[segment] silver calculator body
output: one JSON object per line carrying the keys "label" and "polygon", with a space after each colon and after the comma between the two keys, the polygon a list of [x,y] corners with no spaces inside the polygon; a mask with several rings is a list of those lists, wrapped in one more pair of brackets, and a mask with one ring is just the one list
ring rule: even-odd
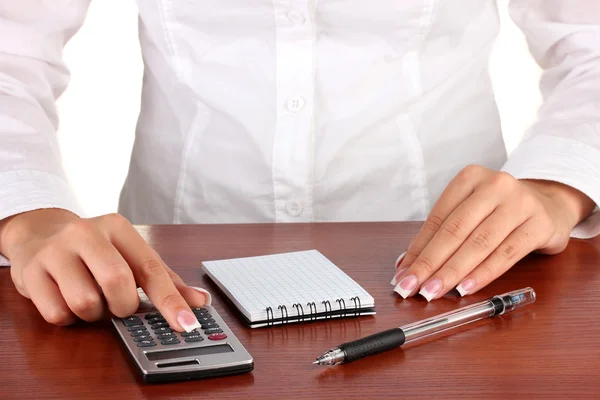
{"label": "silver calculator body", "polygon": [[254,364],[251,356],[228,327],[213,307],[191,308],[203,327],[190,333],[173,331],[159,313],[142,293],[140,297],[141,305],[137,313],[127,318],[112,318],[112,322],[145,382],[161,382],[205,378],[245,373],[253,370]]}

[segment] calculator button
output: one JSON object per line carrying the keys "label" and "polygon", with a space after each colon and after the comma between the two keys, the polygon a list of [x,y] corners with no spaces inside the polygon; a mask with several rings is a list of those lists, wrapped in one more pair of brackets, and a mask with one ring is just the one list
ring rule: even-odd
{"label": "calculator button", "polygon": [[153,340],[151,336],[149,335],[141,335],[143,336],[135,337],[134,338],[134,342],[140,342],[150,340],[150,341]]}
{"label": "calculator button", "polygon": [[212,328],[204,330],[204,332],[207,336],[208,335],[215,333],[223,333],[223,330],[219,328]]}
{"label": "calculator button", "polygon": [[147,323],[149,324],[153,324],[161,322],[165,322],[165,319],[161,316],[157,317],[148,319]]}
{"label": "calculator button", "polygon": [[151,347],[156,346],[156,343],[152,340],[147,340],[139,342],[137,344],[138,347]]}
{"label": "calculator button", "polygon": [[130,333],[131,332],[138,330],[146,330],[146,327],[143,325],[135,325],[133,326],[127,327],[127,329]]}
{"label": "calculator button", "polygon": [[194,315],[199,318],[200,317],[205,317],[209,318],[212,316],[209,313],[205,312],[194,312]]}
{"label": "calculator button", "polygon": [[131,336],[136,337],[145,336],[143,335],[147,335],[150,333],[145,329],[137,329],[139,330],[132,331],[130,332]]}
{"label": "calculator button", "polygon": [[159,313],[157,312],[153,312],[145,315],[145,319],[148,320],[152,319],[153,318],[158,318],[163,316]]}
{"label": "calculator button", "polygon": [[201,333],[196,330],[194,330],[190,332],[183,332],[179,334],[183,337],[187,337],[191,336],[198,335]]}
{"label": "calculator button", "polygon": [[130,326],[138,325],[142,325],[143,323],[141,319],[137,316],[129,316],[131,317],[123,318],[122,320],[125,326],[129,327]]}
{"label": "calculator button", "polygon": [[161,340],[161,344],[166,345],[176,344],[180,343],[179,339],[176,337],[172,337],[174,338],[169,338]]}
{"label": "calculator button", "polygon": [[203,341],[205,339],[200,335],[192,335],[194,336],[189,336],[185,338],[185,341],[186,343],[197,342]]}
{"label": "calculator button", "polygon": [[213,340],[222,340],[228,337],[227,336],[227,335],[223,333],[216,333],[208,336],[208,339]]}
{"label": "calculator button", "polygon": [[164,322],[159,322],[151,324],[150,327],[154,330],[158,328],[165,327],[169,327],[168,323],[166,321]]}
{"label": "calculator button", "polygon": [[171,333],[173,332],[171,328],[167,327],[162,327],[154,329],[154,333],[157,334],[167,333]]}
{"label": "calculator button", "polygon": [[219,328],[219,325],[215,323],[203,323],[205,324],[201,324],[201,329]]}
{"label": "calculator button", "polygon": [[197,317],[198,321],[202,324],[207,323],[213,323],[216,321],[213,318],[209,317]]}
{"label": "calculator button", "polygon": [[175,337],[178,337],[174,334],[176,333],[164,333],[160,334],[157,334],[156,336],[157,338],[162,340],[163,339]]}
{"label": "calculator button", "polygon": [[197,312],[200,313],[208,313],[208,310],[206,308],[202,308],[196,307],[197,308],[192,308],[192,310],[195,314]]}

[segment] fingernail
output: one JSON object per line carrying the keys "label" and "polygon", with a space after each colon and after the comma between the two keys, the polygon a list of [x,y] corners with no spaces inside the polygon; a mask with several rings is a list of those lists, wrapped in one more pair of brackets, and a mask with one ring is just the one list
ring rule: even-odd
{"label": "fingernail", "polygon": [[398,268],[400,263],[401,263],[403,258],[405,257],[406,253],[406,251],[400,255],[396,261],[395,266],[395,268]]}
{"label": "fingernail", "polygon": [[467,294],[474,288],[475,284],[475,283],[474,279],[468,279],[459,284],[456,288],[459,293],[460,293],[461,297],[466,295]]}
{"label": "fingernail", "polygon": [[429,302],[439,293],[442,287],[442,282],[438,279],[434,279],[423,286],[419,293],[421,295]]}
{"label": "fingernail", "polygon": [[395,287],[394,290],[396,292],[400,295],[405,299],[410,295],[415,288],[417,284],[417,278],[413,275],[409,275],[401,280]]}
{"label": "fingernail", "polygon": [[397,283],[397,278],[399,278],[408,270],[408,266],[407,268],[404,268],[396,272],[390,283],[390,284],[395,286]]}
{"label": "fingernail", "polygon": [[206,305],[211,306],[212,304],[212,296],[207,290],[197,287],[190,286],[194,289],[204,294],[206,298],[205,306]]}
{"label": "fingernail", "polygon": [[201,326],[194,314],[189,311],[185,310],[180,310],[177,315],[177,320],[179,324],[183,327],[185,331],[189,333],[195,329],[199,329]]}

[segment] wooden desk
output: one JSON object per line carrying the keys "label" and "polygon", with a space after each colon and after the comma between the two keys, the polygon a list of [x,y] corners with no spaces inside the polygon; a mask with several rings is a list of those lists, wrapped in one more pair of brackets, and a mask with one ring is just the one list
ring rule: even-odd
{"label": "wooden desk", "polygon": [[[415,223],[368,223],[364,224],[185,226],[139,227],[148,241],[188,283],[206,287],[214,293],[214,305],[255,359],[255,370],[248,374],[209,380],[153,385],[143,383],[107,321],[62,328],[46,324],[30,302],[19,295],[13,287],[8,268],[0,271],[0,303],[2,307],[0,350],[0,398],[156,399],[177,398],[211,399],[246,398],[429,398],[462,399],[528,397],[548,399],[598,398],[600,389],[600,241],[573,241],[565,252],[554,257],[534,256],[528,258],[480,293],[463,299],[453,294],[429,304],[422,298],[403,300],[393,293],[390,284],[394,262],[420,226]],[[259,329],[247,329],[200,269],[200,261],[310,249],[317,248],[362,285],[376,298],[377,316]],[[527,310],[478,323],[471,329],[407,349],[399,349],[346,365],[328,368],[311,365],[314,357],[334,345],[450,310],[507,291],[532,285],[538,296],[536,304]]]}

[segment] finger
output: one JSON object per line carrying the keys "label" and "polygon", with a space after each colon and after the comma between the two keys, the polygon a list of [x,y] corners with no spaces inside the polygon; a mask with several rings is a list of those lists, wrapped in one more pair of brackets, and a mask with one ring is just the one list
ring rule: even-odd
{"label": "finger", "polygon": [[451,213],[435,235],[431,239],[411,265],[403,274],[403,278],[398,280],[397,291],[404,298],[414,294],[418,291],[418,287],[440,269],[460,247],[481,222],[494,212],[500,200],[499,196],[486,188],[478,189]]}
{"label": "finger", "polygon": [[400,255],[396,261],[394,275],[390,283],[391,285],[395,286],[397,283],[397,278],[401,278],[401,277],[406,270],[408,268],[398,269],[399,266],[406,254],[406,252],[405,252]]}
{"label": "finger", "polygon": [[400,269],[411,266],[429,242],[439,230],[449,215],[472,194],[478,185],[493,172],[485,168],[477,166],[468,166],[461,171],[448,185],[435,204],[426,220],[422,226],[412,245],[408,248],[407,253],[399,266]]}
{"label": "finger", "polygon": [[166,266],[158,255],[144,240],[130,223],[122,217],[117,215],[103,217],[102,221],[105,233],[130,266],[136,281],[138,282],[153,303],[165,318],[173,329],[180,331],[184,330],[189,332],[200,327],[199,322],[184,299],[175,286],[167,271]]}
{"label": "finger", "polygon": [[449,260],[429,279],[422,285],[419,293],[428,301],[441,297],[454,288],[462,279],[479,265],[517,228],[531,215],[521,208],[519,212],[508,206],[500,206],[476,228]]}
{"label": "finger", "polygon": [[402,253],[397,259],[395,263],[395,268],[397,269],[402,261],[406,254],[406,251]]}
{"label": "finger", "polygon": [[66,253],[71,255],[66,257],[64,252],[53,257],[47,257],[46,264],[46,269],[58,287],[63,298],[70,310],[76,315],[83,320],[91,322],[100,319],[104,312],[104,307],[102,295],[96,283],[88,270],[79,257],[71,253]]}
{"label": "finger", "polygon": [[508,270],[521,259],[538,247],[543,243],[545,237],[535,234],[540,231],[540,226],[531,218],[517,228],[494,250],[490,256],[468,275],[461,282],[457,287],[458,292],[463,296],[474,293],[481,289],[500,276]]}
{"label": "finger", "polygon": [[183,297],[189,306],[194,307],[201,307],[205,305],[210,305],[211,301],[211,296],[208,291],[200,288],[197,288],[186,285],[179,275],[175,273],[172,269],[165,265],[167,272],[173,281],[176,287],[179,292]]}
{"label": "finger", "polygon": [[58,287],[48,273],[39,266],[30,266],[25,269],[23,277],[26,288],[31,300],[45,320],[53,325],[64,326],[72,324],[76,322],[76,317],[71,311],[65,301]]}
{"label": "finger", "polygon": [[[405,267],[404,267],[400,269],[399,267],[405,257],[407,253],[407,251],[406,251],[400,255],[397,259],[395,264],[395,268],[394,275],[390,283],[390,284],[394,286],[397,284],[397,280],[401,278],[406,270],[409,268]],[[411,247],[414,244],[416,237],[412,237],[409,242],[407,249]]]}
{"label": "finger", "polygon": [[97,232],[96,228],[84,227],[78,233],[78,239],[72,246],[72,250],[79,254],[83,262],[101,289],[109,309],[115,316],[124,318],[136,312],[139,306],[139,299],[135,279],[130,267],[118,250],[104,236]]}
{"label": "finger", "polygon": [[27,293],[27,288],[23,280],[22,273],[23,269],[13,264],[10,269],[11,278],[18,292],[23,296],[29,299],[31,298],[28,292]]}
{"label": "finger", "polygon": [[[395,264],[395,268],[398,269],[400,265],[407,253],[407,251],[405,251],[398,257]],[[416,236],[415,236],[411,238],[408,244],[407,249],[411,248],[413,245],[416,239]]]}

